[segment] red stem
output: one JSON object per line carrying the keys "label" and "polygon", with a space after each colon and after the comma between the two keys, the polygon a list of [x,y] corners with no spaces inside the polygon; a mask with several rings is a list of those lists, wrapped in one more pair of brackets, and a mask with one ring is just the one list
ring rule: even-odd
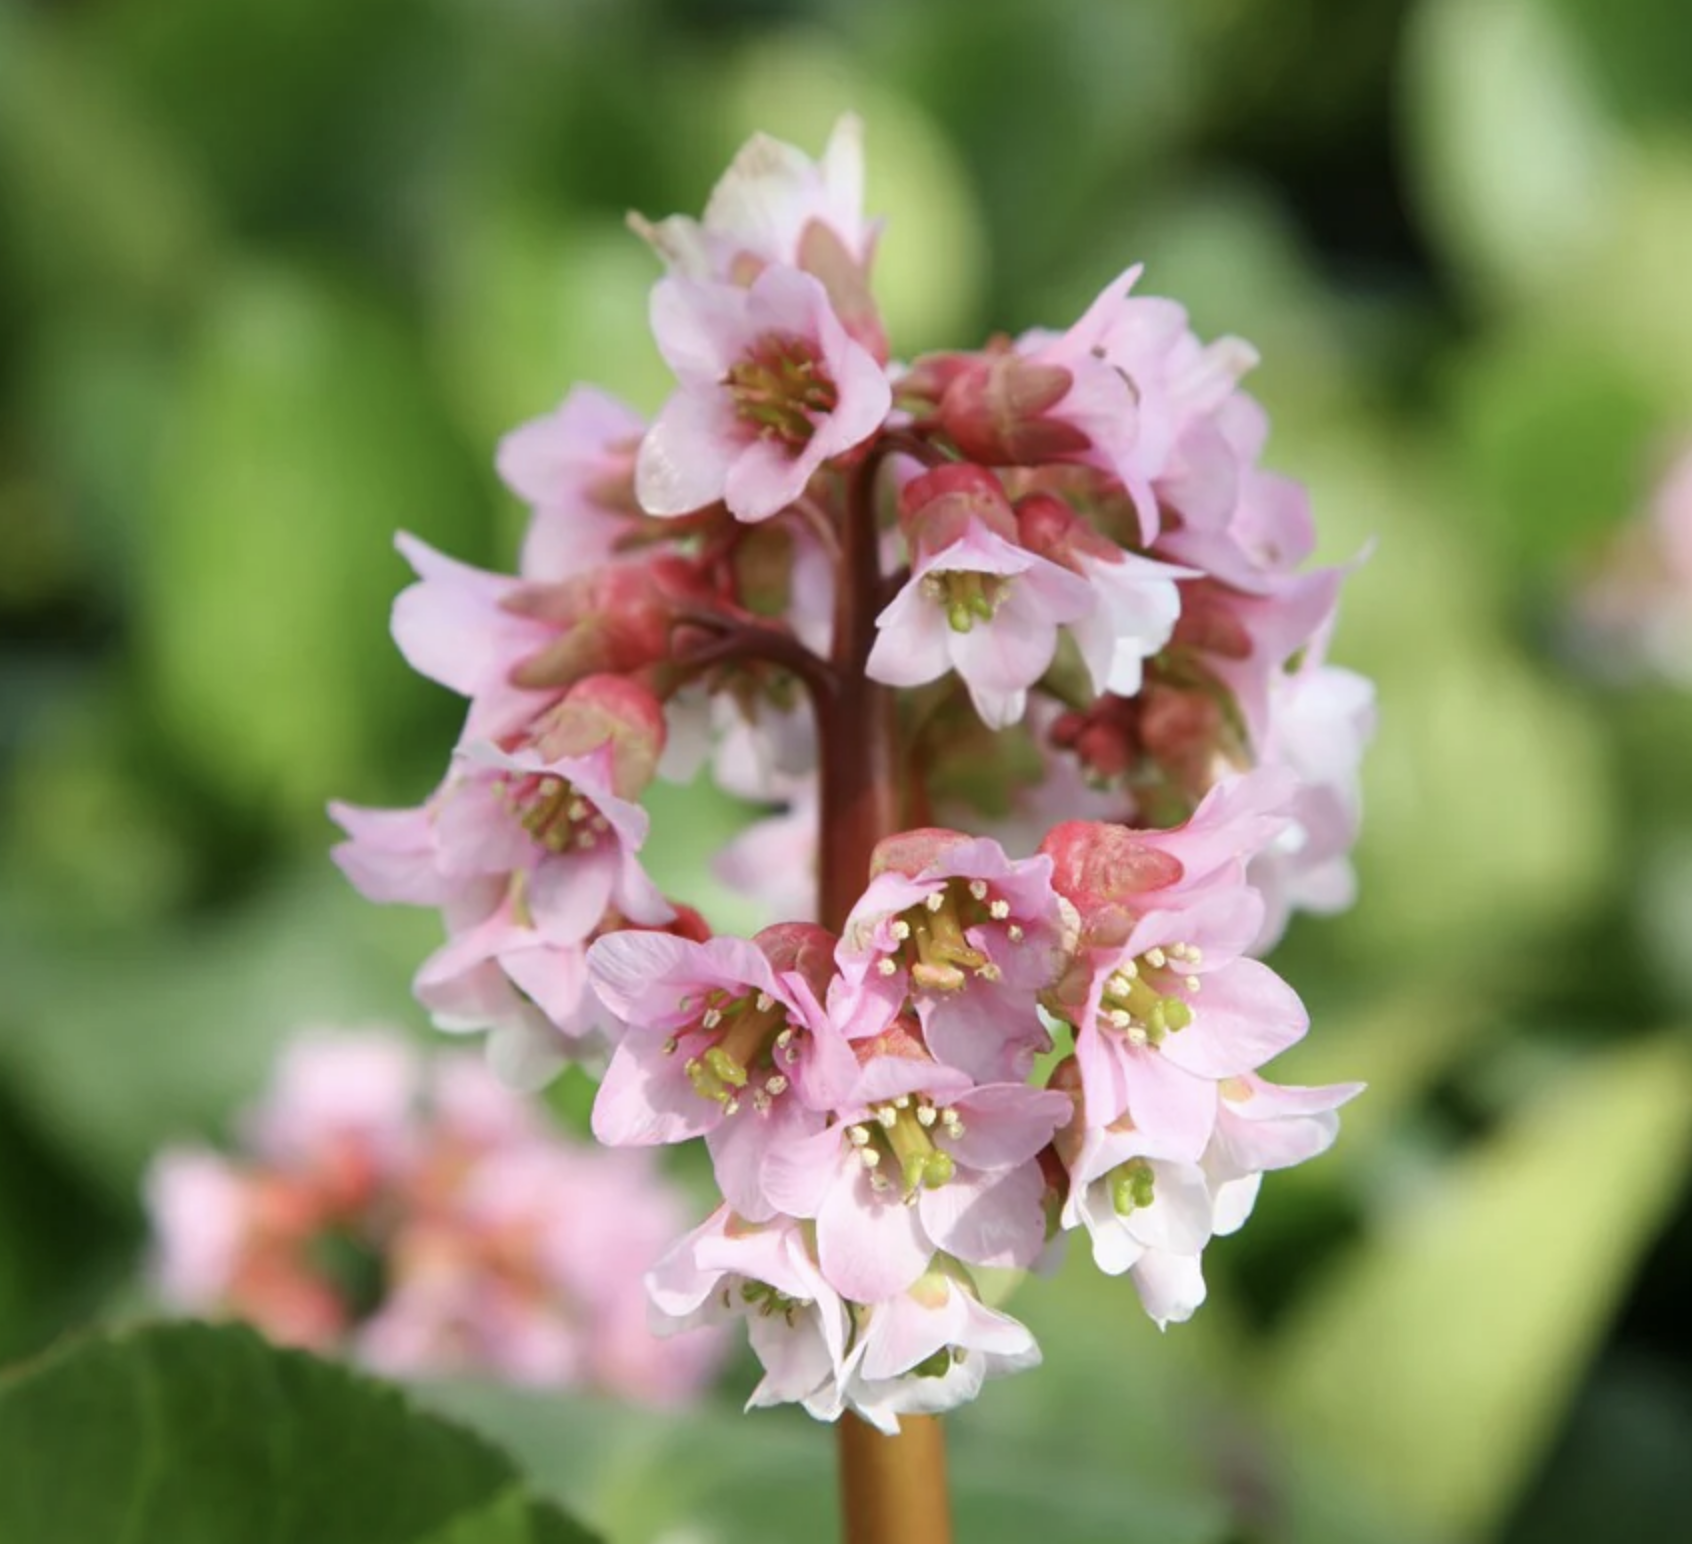
{"label": "red stem", "polygon": [[[866,884],[872,851],[881,838],[901,828],[893,695],[888,688],[870,680],[865,670],[883,597],[875,484],[884,451],[876,446],[853,471],[848,486],[837,585],[832,665],[834,691],[814,693],[821,750],[819,914],[824,924],[838,933]],[[943,1430],[934,1417],[905,1416],[898,1437],[886,1437],[848,1413],[838,1422],[844,1544],[951,1544]]]}

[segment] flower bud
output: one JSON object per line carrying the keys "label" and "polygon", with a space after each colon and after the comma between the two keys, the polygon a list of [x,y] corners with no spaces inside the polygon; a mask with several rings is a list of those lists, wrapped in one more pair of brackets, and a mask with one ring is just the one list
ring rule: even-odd
{"label": "flower bud", "polygon": [[711,599],[708,590],[692,565],[678,558],[658,557],[646,563],[609,566],[549,586],[526,586],[506,598],[503,609],[557,626],[561,633],[556,640],[518,665],[511,674],[512,685],[535,690],[559,689],[591,673],[627,673],[661,661],[670,651],[672,627],[681,612]]}
{"label": "flower bud", "polygon": [[1121,563],[1124,553],[1119,545],[1101,535],[1065,500],[1048,493],[1034,493],[1019,500],[1015,507],[1018,540],[1023,547],[1074,572],[1085,573],[1081,561],[1082,555],[1109,563]]}
{"label": "flower bud", "polygon": [[915,562],[942,551],[965,536],[975,521],[1003,540],[1014,543],[1017,539],[1015,516],[998,479],[986,468],[964,463],[953,463],[936,468],[911,480],[902,490],[899,505],[899,521]]}
{"label": "flower bud", "polygon": [[828,988],[836,973],[835,952],[838,940],[833,933],[817,924],[802,922],[784,922],[767,927],[756,934],[753,941],[778,973],[796,972],[807,982],[820,1003],[826,999]]}
{"label": "flower bud", "polygon": [[918,828],[893,834],[881,840],[872,853],[870,870],[871,878],[891,871],[913,877],[932,867],[945,852],[973,839],[964,833],[944,828]]}
{"label": "flower bud", "polygon": [[529,733],[533,744],[548,761],[587,755],[602,746],[610,746],[612,765],[612,789],[620,798],[636,800],[652,779],[667,736],[662,706],[650,690],[630,677],[597,673],[579,680],[556,705],[539,718]]}
{"label": "flower bud", "polygon": [[1105,822],[1067,821],[1051,829],[1039,850],[1053,861],[1052,887],[1079,910],[1089,942],[1095,946],[1127,935],[1134,921],[1134,905],[1142,895],[1179,883],[1185,871],[1180,860],[1141,841],[1139,833],[1124,826]]}
{"label": "flower bud", "polygon": [[1035,464],[1075,455],[1090,449],[1093,441],[1079,427],[1047,414],[1068,395],[1075,379],[1069,370],[1059,365],[1032,363],[1006,348],[975,356],[971,367],[959,371],[946,388],[937,414],[944,430],[967,458],[991,465]]}

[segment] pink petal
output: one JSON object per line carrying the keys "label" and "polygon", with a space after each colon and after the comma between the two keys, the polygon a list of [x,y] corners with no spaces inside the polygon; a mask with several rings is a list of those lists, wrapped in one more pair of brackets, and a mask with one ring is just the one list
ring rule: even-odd
{"label": "pink petal", "polygon": [[1308,1028],[1308,1015],[1296,994],[1268,967],[1253,959],[1240,959],[1204,975],[1202,991],[1192,999],[1193,1021],[1185,1029],[1169,1034],[1162,1043],[1162,1054],[1173,1064],[1201,1078],[1221,1079],[1254,1070],[1300,1039]]}
{"label": "pink petal", "polygon": [[958,1180],[921,1193],[917,1208],[927,1233],[939,1247],[968,1262],[993,1267],[1025,1267],[1034,1264],[1045,1244],[1045,1182],[1038,1165],[1028,1163],[974,1182]]}
{"label": "pink petal", "polygon": [[914,1208],[905,1206],[894,1191],[885,1200],[872,1191],[867,1173],[854,1163],[855,1174],[848,1173],[830,1188],[817,1217],[818,1258],[825,1278],[837,1291],[854,1302],[875,1303],[898,1295],[918,1279],[929,1265],[932,1253]]}
{"label": "pink petal", "polygon": [[1033,1158],[1070,1119],[1074,1108],[1069,1096],[1057,1091],[1031,1089],[1024,1085],[1006,1083],[981,1086],[955,1101],[966,1131],[956,1139],[939,1134],[936,1139],[966,1169],[989,1170],[1018,1166]]}
{"label": "pink petal", "polygon": [[657,516],[680,516],[714,503],[722,497],[729,468],[740,449],[738,427],[727,399],[718,390],[682,388],[672,395],[641,442],[636,459],[635,483],[637,500],[648,513]]}

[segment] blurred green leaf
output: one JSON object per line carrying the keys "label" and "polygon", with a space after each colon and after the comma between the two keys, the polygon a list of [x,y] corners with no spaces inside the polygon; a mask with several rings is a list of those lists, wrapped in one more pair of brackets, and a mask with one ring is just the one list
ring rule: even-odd
{"label": "blurred green leaf", "polygon": [[398,1391],[302,1353],[275,1350],[248,1329],[181,1324],[148,1328],[73,1344],[0,1383],[0,1537],[38,1544],[216,1544],[259,1538],[280,1544],[592,1544],[592,1538],[552,1507],[526,1498],[511,1462],[471,1434],[412,1408]]}
{"label": "blurred green leaf", "polygon": [[472,561],[478,556],[475,488],[416,351],[379,305],[297,269],[248,269],[209,298],[178,399],[173,405],[142,551],[140,642],[143,667],[165,725],[197,768],[239,804],[314,823],[331,794],[361,794],[392,761],[392,742],[418,723],[430,695],[399,659],[386,633],[386,612],[410,574],[391,546],[394,529],[403,527]]}
{"label": "blurred green leaf", "polygon": [[1469,353],[1461,369],[1451,405],[1452,419],[1479,510],[1493,522],[1492,536],[1511,571],[1566,575],[1574,562],[1593,551],[1598,537],[1630,515],[1643,501],[1642,480],[1654,434],[1671,410],[1630,367],[1590,345],[1536,331]]}
{"label": "blurred green leaf", "polygon": [[1263,1366],[1263,1397],[1272,1418],[1322,1453],[1324,1462],[1374,1486],[1413,1520],[1467,1539],[1487,1536],[1533,1466],[1620,1294],[1679,1192],[1692,1142],[1692,1060],[1680,1039],[1663,1039],[1589,1059],[1544,1097],[1533,1100],[1494,1138],[1429,1181],[1425,1194],[1391,1218],[1298,1307]]}
{"label": "blurred green leaf", "polygon": [[497,439],[525,420],[551,410],[575,383],[589,382],[650,413],[664,400],[674,382],[656,351],[647,322],[647,294],[661,269],[643,241],[621,225],[595,217],[567,218],[537,206],[515,204],[468,208],[445,228],[436,265],[432,325],[439,368],[469,439],[484,451],[490,468]]}
{"label": "blurred green leaf", "polygon": [[1692,1451],[1692,1398],[1671,1370],[1635,1351],[1624,1351],[1601,1362],[1562,1438],[1544,1464],[1543,1487],[1520,1513],[1505,1537],[1509,1544],[1590,1544],[1595,1539],[1668,1541],[1683,1534],[1689,1514],[1686,1492],[1686,1454]]}
{"label": "blurred green leaf", "polygon": [[1610,106],[1620,115],[1645,124],[1676,122],[1683,128],[1692,123],[1692,67],[1688,61],[1687,15],[1683,0],[1546,0],[1547,7],[1555,14],[1582,51]]}
{"label": "blurred green leaf", "polygon": [[1489,300],[1558,299],[1572,264],[1596,251],[1606,236],[1625,145],[1596,101],[1580,55],[1541,0],[1421,0],[1412,17],[1403,54],[1406,138],[1413,184],[1430,230],[1461,279]]}
{"label": "blurred green leaf", "polygon": [[259,1096],[278,1046],[300,1025],[394,1018],[406,1002],[405,982],[439,936],[437,919],[410,909],[373,907],[355,894],[325,860],[310,875],[282,884],[214,923],[195,917],[171,929],[113,937],[51,930],[27,910],[28,896],[0,893],[0,978],[7,986],[0,1017],[0,1067],[8,1085],[34,1111],[64,1157],[113,1195],[132,1205],[139,1174],[162,1143],[216,1130],[236,1107]]}
{"label": "blurred green leaf", "polygon": [[215,218],[202,189],[156,133],[149,119],[118,91],[86,52],[70,46],[53,23],[8,0],[0,6],[0,250],[12,248],[37,293],[102,305],[184,303],[206,279],[214,258]]}
{"label": "blurred green leaf", "polygon": [[381,128],[405,99],[408,63],[435,26],[436,7],[409,5],[406,0],[245,0],[237,7],[214,0],[151,0],[86,7],[77,22],[78,53],[109,71],[230,213],[232,223],[247,231],[370,219],[384,212],[385,201],[370,196],[370,183],[401,170],[377,158]]}

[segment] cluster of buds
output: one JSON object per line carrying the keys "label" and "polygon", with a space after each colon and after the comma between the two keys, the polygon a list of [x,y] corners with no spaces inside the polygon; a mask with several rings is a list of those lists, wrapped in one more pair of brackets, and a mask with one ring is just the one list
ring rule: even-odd
{"label": "cluster of buds", "polygon": [[427,1059],[391,1032],[300,1035],[286,1050],[265,1100],[243,1122],[239,1159],[201,1148],[168,1148],[154,1160],[145,1186],[155,1239],[154,1286],[168,1306],[187,1313],[245,1318],[280,1342],[344,1354],[388,1376],[414,1377],[474,1373],[534,1386],[589,1386],[636,1403],[674,1405],[702,1393],[723,1359],[721,1338],[702,1337],[669,1355],[648,1334],[639,1283],[686,1217],[685,1202],[658,1176],[649,1154],[615,1153],[558,1137],[531,1102],[495,1077],[481,1058],[460,1053]]}
{"label": "cluster of buds", "polygon": [[[1352,1089],[1270,1085],[1259,1068],[1306,1029],[1297,997],[1258,960],[1294,910],[1347,905],[1371,689],[1325,657],[1343,570],[1304,568],[1314,537],[1302,490],[1258,465],[1267,421],[1238,383],[1254,356],[1239,340],[1201,344],[1177,304],[1133,294],[1137,269],[1112,283],[1075,327],[896,364],[869,288],[878,227],[862,215],[858,124],[843,120],[820,162],[761,136],[744,147],[698,220],[634,221],[667,267],[652,292],[651,326],[678,385],[653,422],[582,388],[501,446],[499,468],[533,513],[516,578],[471,570],[402,538],[419,581],[395,605],[394,636],[412,665],[469,699],[464,733],[442,786],[415,811],[337,808],[340,865],[370,898],[439,907],[449,936],[415,984],[441,1028],[488,1031],[495,1066],[537,1080],[569,1058],[603,1071],[593,1130],[612,1147],[705,1140],[724,1204],[658,1264],[647,1283],[661,1329],[744,1317],[766,1372],[752,1402],[796,1401],[824,1419],[849,1408],[883,1428],[973,1396],[984,1378],[1039,1359],[1029,1331],[980,1299],[978,1272],[1036,1267],[1064,1230],[1086,1229],[1102,1268],[1129,1274],[1159,1323],[1186,1318],[1203,1298],[1202,1247],[1246,1218],[1261,1174],[1321,1152]],[[690,780],[705,765],[730,792],[776,807],[721,855],[719,873],[765,906],[771,924],[753,938],[720,937],[645,875],[640,794],[654,776]]]}

